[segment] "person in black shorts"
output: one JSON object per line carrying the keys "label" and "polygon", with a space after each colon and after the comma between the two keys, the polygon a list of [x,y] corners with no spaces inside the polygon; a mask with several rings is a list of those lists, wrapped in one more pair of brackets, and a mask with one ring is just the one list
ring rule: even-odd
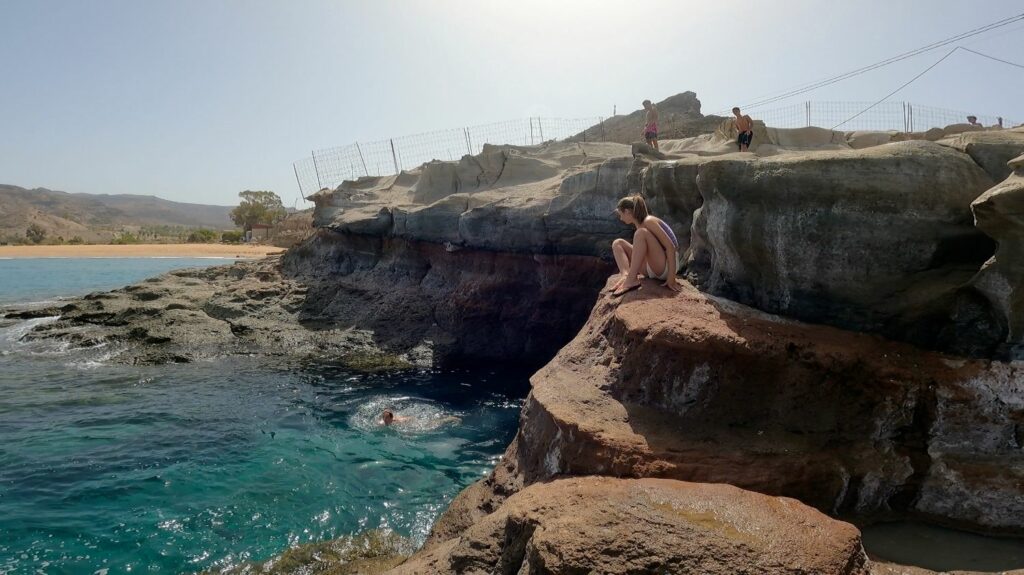
{"label": "person in black shorts", "polygon": [[753,121],[749,115],[741,115],[740,107],[734,107],[732,111],[735,117],[734,124],[738,134],[737,143],[740,152],[747,151],[751,143],[753,135]]}

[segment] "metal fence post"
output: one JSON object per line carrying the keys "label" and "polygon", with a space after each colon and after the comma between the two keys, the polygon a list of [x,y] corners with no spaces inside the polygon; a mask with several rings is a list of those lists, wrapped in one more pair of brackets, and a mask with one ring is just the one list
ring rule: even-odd
{"label": "metal fence post", "polygon": [[311,155],[313,160],[315,172],[316,172],[318,183],[318,189],[323,189],[324,187],[321,180],[318,167],[316,160],[315,151],[311,151]]}
{"label": "metal fence post", "polygon": [[530,141],[531,145],[535,144],[534,137],[533,122],[533,118],[529,116],[530,130]]}
{"label": "metal fence post", "polygon": [[295,163],[293,163],[293,171],[294,171],[297,182],[299,188],[300,194],[303,198],[304,200],[304,193],[302,188],[302,184],[297,172],[297,167]]}
{"label": "metal fence post", "polygon": [[389,140],[395,168],[395,174],[398,174],[400,171],[395,150],[393,139]]}
{"label": "metal fence post", "polygon": [[603,117],[599,117],[599,122],[601,130],[601,135],[602,141],[606,139],[605,129],[603,121]]}
{"label": "metal fence post", "polygon": [[358,155],[359,155],[364,172],[364,176],[369,176],[365,161],[358,142],[356,142],[355,145],[357,149]]}
{"label": "metal fence post", "polygon": [[538,129],[540,138],[542,144],[544,141],[543,129],[542,124],[542,118],[539,117],[537,118],[538,122]]}
{"label": "metal fence post", "polygon": [[806,126],[809,127],[811,126],[811,103],[812,102],[809,101],[805,102],[806,112]]}
{"label": "metal fence post", "polygon": [[469,135],[468,128],[464,128],[464,135],[466,140],[467,148],[467,153],[472,156],[472,147],[471,140]]}

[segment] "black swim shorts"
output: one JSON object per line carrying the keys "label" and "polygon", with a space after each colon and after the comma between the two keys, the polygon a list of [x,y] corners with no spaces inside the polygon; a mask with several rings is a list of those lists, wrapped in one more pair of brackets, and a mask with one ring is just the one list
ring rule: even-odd
{"label": "black swim shorts", "polygon": [[647,142],[650,142],[657,139],[657,132],[655,131],[648,131],[644,133],[644,137]]}
{"label": "black swim shorts", "polygon": [[738,136],[737,141],[738,146],[749,146],[752,140],[753,135],[752,131],[741,132]]}

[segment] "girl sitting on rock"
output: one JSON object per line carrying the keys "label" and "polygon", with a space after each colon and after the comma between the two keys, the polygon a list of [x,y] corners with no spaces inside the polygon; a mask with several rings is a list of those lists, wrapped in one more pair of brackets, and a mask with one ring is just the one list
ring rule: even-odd
{"label": "girl sitting on rock", "polygon": [[613,253],[622,278],[614,285],[612,296],[619,296],[640,287],[641,271],[645,272],[647,277],[665,281],[662,285],[673,291],[680,291],[681,287],[676,281],[676,253],[678,246],[677,238],[669,226],[661,219],[649,214],[645,201],[640,195],[621,198],[615,211],[622,222],[636,227],[632,244],[624,239],[615,239],[612,244]]}

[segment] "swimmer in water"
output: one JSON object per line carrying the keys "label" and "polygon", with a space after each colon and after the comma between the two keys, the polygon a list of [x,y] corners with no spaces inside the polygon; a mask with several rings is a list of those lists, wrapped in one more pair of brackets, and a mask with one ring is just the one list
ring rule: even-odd
{"label": "swimmer in water", "polygon": [[382,414],[380,422],[387,427],[393,423],[403,423],[411,420],[412,418],[404,416],[396,416],[393,411],[389,409],[385,409]]}
{"label": "swimmer in water", "polygon": [[[412,421],[415,418],[404,416],[396,415],[391,409],[387,409],[382,412],[380,422],[382,425],[389,426],[395,423],[404,423]],[[456,424],[461,423],[461,419],[454,416],[446,416],[436,421],[437,425],[442,425],[448,423]]]}

